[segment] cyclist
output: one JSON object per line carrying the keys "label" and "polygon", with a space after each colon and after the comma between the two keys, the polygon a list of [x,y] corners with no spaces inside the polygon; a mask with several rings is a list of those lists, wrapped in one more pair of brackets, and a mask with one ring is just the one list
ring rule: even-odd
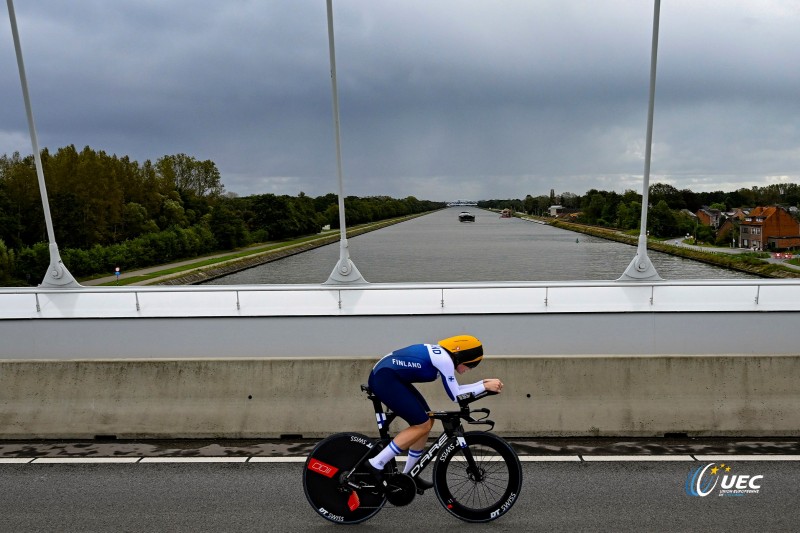
{"label": "cyclist", "polygon": [[[404,450],[408,450],[408,458],[403,473],[410,473],[423,453],[433,421],[428,414],[430,407],[412,383],[431,382],[440,377],[447,393],[452,401],[457,401],[457,396],[468,393],[478,393],[488,390],[500,393],[503,387],[502,382],[497,378],[486,379],[467,385],[459,385],[454,373],[462,374],[478,365],[483,357],[483,346],[478,339],[470,335],[459,335],[441,340],[436,344],[417,344],[394,351],[384,357],[373,367],[368,382],[375,395],[394,412],[408,423],[409,427],[399,432],[386,448],[368,461],[378,482],[382,481],[382,472],[385,465]],[[418,477],[417,485],[425,490],[433,484]]]}

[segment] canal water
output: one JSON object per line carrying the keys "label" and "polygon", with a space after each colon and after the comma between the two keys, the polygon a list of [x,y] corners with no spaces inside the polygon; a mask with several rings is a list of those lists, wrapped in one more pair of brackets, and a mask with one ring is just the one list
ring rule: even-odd
{"label": "canal water", "polygon": [[[498,214],[473,207],[468,210],[477,216],[475,223],[459,222],[457,214],[465,208],[448,208],[408,221],[349,239],[350,257],[365,279],[370,282],[556,281],[579,280],[614,280],[620,277],[635,255],[636,247],[514,218],[500,218]],[[209,285],[321,283],[327,280],[339,257],[339,243],[319,248],[210,281]],[[654,251],[647,251],[659,275],[666,280],[752,278],[753,276]]]}

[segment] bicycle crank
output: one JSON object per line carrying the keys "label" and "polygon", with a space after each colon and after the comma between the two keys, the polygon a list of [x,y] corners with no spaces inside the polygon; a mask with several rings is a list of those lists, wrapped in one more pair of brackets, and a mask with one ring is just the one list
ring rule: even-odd
{"label": "bicycle crank", "polygon": [[417,491],[416,485],[412,477],[406,474],[397,473],[386,478],[386,488],[385,492],[388,502],[395,506],[404,506],[410,504],[416,495]]}

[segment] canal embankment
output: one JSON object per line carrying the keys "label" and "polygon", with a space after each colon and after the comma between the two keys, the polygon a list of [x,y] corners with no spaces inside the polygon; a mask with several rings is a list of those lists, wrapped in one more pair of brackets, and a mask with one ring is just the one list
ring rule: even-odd
{"label": "canal embankment", "polygon": [[[124,280],[111,276],[89,280],[82,280],[81,284],[89,286],[104,285],[187,285],[198,284],[324,246],[338,242],[340,238],[340,230],[325,232],[316,237],[296,239],[283,243],[276,243],[253,246],[243,250],[236,250],[222,254],[143,269],[124,273]],[[419,217],[429,213],[420,213],[359,225],[347,230],[347,238],[367,233]]]}
{"label": "canal embankment", "polygon": [[[766,278],[800,278],[800,270],[784,264],[769,263],[757,258],[738,254],[734,254],[697,247],[679,246],[653,239],[648,239],[648,249],[654,250],[671,255],[681,257],[727,269],[746,273]],[[567,230],[634,246],[638,245],[638,236],[629,234],[616,229],[581,224],[559,220],[545,219],[535,219],[543,221],[552,226]]]}
{"label": "canal embankment", "polygon": [[[204,283],[271,263],[275,261],[307,252],[338,242],[340,231],[328,231],[316,236],[310,236],[285,242],[267,243],[240,250],[124,273],[119,279],[112,276],[80,282],[85,285],[187,285]],[[765,278],[800,278],[800,268],[786,263],[771,262],[746,254],[732,254],[733,250],[715,250],[682,244],[671,244],[674,240],[664,242],[650,238],[647,248],[672,256],[688,259],[694,262],[724,269],[731,272],[739,272]],[[522,219],[635,247],[637,243],[637,236],[610,228],[591,226],[546,218],[522,216]],[[418,214],[348,228],[348,238],[381,229],[422,216]],[[580,272],[574,275],[581,277],[587,273]],[[525,274],[519,279],[528,279]]]}

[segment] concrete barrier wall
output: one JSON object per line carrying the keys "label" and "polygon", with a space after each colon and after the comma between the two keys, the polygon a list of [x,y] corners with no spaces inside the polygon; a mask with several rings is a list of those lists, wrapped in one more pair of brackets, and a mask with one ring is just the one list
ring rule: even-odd
{"label": "concrete barrier wall", "polygon": [[[0,361],[0,439],[61,438],[93,438],[100,435],[121,438],[273,438],[288,435],[318,437],[345,430],[376,434],[371,405],[358,388],[365,381],[375,358],[272,358],[259,359]],[[507,384],[504,393],[474,404],[490,408],[499,434],[510,436],[660,436],[666,433],[711,436],[787,436],[800,434],[800,355],[746,356],[650,356],[488,357],[478,369],[462,377],[462,382],[498,376]],[[454,409],[438,382],[420,386],[434,409]]]}

